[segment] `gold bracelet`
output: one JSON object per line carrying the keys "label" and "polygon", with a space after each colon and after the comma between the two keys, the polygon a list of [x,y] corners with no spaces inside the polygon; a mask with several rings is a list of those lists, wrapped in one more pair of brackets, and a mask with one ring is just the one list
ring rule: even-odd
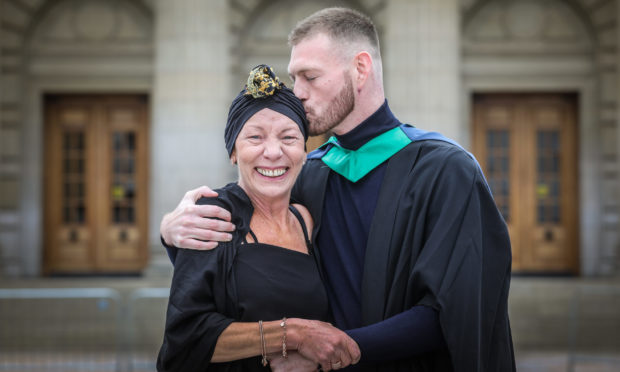
{"label": "gold bracelet", "polygon": [[286,337],[286,317],[284,317],[281,322],[280,325],[283,330],[282,343],[282,356],[287,359]]}
{"label": "gold bracelet", "polygon": [[263,367],[267,366],[268,362],[266,352],[266,348],[264,335],[263,330],[263,321],[259,319],[259,330],[261,343],[262,363]]}

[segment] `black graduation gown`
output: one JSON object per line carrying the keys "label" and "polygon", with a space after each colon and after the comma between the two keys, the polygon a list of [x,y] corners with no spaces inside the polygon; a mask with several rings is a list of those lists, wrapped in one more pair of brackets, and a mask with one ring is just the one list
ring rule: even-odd
{"label": "black graduation gown", "polygon": [[[369,367],[368,371],[515,371],[514,356],[507,307],[511,268],[510,242],[506,224],[497,209],[483,175],[477,164],[465,151],[449,143],[433,140],[424,140],[411,143],[389,159],[369,234],[363,271],[362,296],[363,325],[373,324],[402,312],[416,305],[430,306],[437,310],[447,349],[417,356],[413,358]],[[326,184],[330,169],[318,159],[307,161],[293,191],[293,198],[309,208],[315,222],[314,239],[320,227]],[[316,257],[329,247],[317,247]]]}

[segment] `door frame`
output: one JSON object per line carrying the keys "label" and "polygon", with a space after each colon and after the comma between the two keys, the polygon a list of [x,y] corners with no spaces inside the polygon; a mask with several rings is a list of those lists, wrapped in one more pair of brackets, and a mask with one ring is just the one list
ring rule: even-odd
{"label": "door frame", "polygon": [[[513,272],[522,275],[579,275],[580,251],[577,228],[579,191],[577,191],[579,170],[577,159],[579,152],[577,145],[577,120],[578,96],[573,92],[551,93],[547,92],[507,93],[495,92],[475,95],[472,116],[472,150],[486,173],[488,169],[488,149],[487,139],[488,131],[500,128],[509,132],[509,184],[510,192],[507,200],[511,218],[508,223],[511,234],[513,257]],[[533,187],[539,182],[538,175],[537,154],[540,149],[536,143],[539,130],[548,130],[549,124],[559,134],[560,146],[560,166],[558,170],[560,185],[560,197],[558,201],[562,216],[559,221],[538,223],[537,199]],[[556,242],[553,247],[562,247],[562,257],[557,257],[543,264],[534,257],[546,244],[541,237],[543,230],[547,233],[555,230],[563,243]],[[530,109],[540,109],[545,107],[552,112],[567,115],[567,121],[558,127],[556,123],[547,121],[543,124],[530,114]],[[508,122],[502,121],[500,125],[485,118],[490,108],[509,108],[511,118]]]}
{"label": "door frame", "polygon": [[[29,80],[25,90],[24,121],[22,144],[29,151],[23,151],[21,181],[22,189],[20,203],[21,224],[20,239],[20,256],[24,276],[36,277],[43,275],[43,260],[44,198],[43,159],[44,155],[43,140],[45,119],[44,114],[44,95],[49,94],[139,94],[149,96],[149,115],[152,108],[152,79],[150,75],[136,74],[113,78],[102,76],[92,76],[87,79],[76,77],[67,77],[62,79],[46,76],[32,76]],[[152,130],[149,130],[149,147],[151,142]],[[147,165],[150,170],[150,157]],[[152,125],[152,116],[150,120]]]}
{"label": "door frame", "polygon": [[[46,157],[43,161],[46,184],[43,192],[44,200],[42,207],[44,216],[43,273],[47,275],[62,274],[134,274],[144,269],[148,259],[149,149],[150,103],[146,94],[126,93],[64,94],[48,94],[44,96],[44,132],[45,136],[43,150]],[[49,239],[58,239],[58,231],[75,229],[61,219],[62,212],[59,194],[63,195],[62,180],[62,157],[55,152],[62,143],[62,137],[64,122],[60,117],[67,107],[86,107],[90,115],[89,120],[82,129],[85,145],[85,167],[84,180],[86,187],[84,198],[88,206],[84,224],[76,227],[94,238],[87,239],[89,259],[82,268],[61,264],[54,256],[61,254],[62,249],[59,245],[50,243]],[[112,203],[111,189],[113,173],[112,133],[122,133],[129,128],[136,134],[134,159],[135,163],[134,181],[138,191],[134,200],[134,221],[128,225],[121,222],[112,221],[111,211]],[[112,250],[122,242],[113,240],[112,236],[117,236],[121,231],[130,231],[131,241],[123,248],[136,252],[135,257],[113,258]],[[137,114],[135,120],[128,124],[108,119],[107,115],[126,107],[130,108],[132,113]]]}
{"label": "door frame", "polygon": [[598,153],[598,133],[596,129],[596,110],[595,99],[596,83],[581,71],[582,73],[566,77],[543,74],[539,75],[501,74],[490,78],[484,75],[466,74],[463,80],[461,99],[463,133],[470,134],[464,144],[471,148],[473,132],[473,98],[476,93],[492,94],[501,93],[576,93],[578,98],[577,134],[578,161],[579,172],[577,181],[578,195],[578,229],[579,241],[577,254],[580,260],[578,265],[580,274],[584,276],[596,276],[599,259],[600,214],[601,204],[597,197],[600,187]]}

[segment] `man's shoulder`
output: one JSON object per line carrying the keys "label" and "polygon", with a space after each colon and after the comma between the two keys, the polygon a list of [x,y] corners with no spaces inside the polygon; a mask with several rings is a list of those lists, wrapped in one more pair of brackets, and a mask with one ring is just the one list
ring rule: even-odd
{"label": "man's shoulder", "polygon": [[455,168],[467,170],[473,172],[477,172],[480,168],[477,161],[474,156],[459,145],[452,141],[448,141],[437,139],[423,139],[414,141],[401,150],[396,156],[397,161],[404,161],[413,163],[417,166],[430,166],[429,171],[438,171],[441,169],[448,169]]}
{"label": "man's shoulder", "polygon": [[311,207],[310,203],[314,203],[313,199],[316,199],[321,193],[324,188],[326,179],[329,173],[329,169],[320,158],[312,159],[308,158],[297,179],[292,191],[292,199],[310,208],[312,214],[316,220],[315,213]]}
{"label": "man's shoulder", "polygon": [[422,156],[429,157],[454,156],[458,158],[466,158],[472,160],[474,159],[472,155],[462,147],[455,142],[438,139],[423,139],[419,140],[415,140],[403,148],[404,151],[409,152],[413,152],[420,151]]}
{"label": "man's shoulder", "polygon": [[306,175],[309,174],[317,172],[324,168],[328,168],[322,160],[321,157],[310,157],[310,154],[309,154],[304,165],[302,169],[302,174]]}
{"label": "man's shoulder", "polygon": [[307,160],[318,160],[322,158],[329,150],[332,146],[328,143],[326,143],[307,154]]}

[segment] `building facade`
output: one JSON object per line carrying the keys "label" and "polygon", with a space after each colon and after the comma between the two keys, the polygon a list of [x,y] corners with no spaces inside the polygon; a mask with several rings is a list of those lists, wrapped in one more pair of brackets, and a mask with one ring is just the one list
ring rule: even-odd
{"label": "building facade", "polygon": [[530,274],[566,274],[587,277],[620,276],[620,54],[618,49],[620,8],[615,0],[401,0],[299,1],[273,0],[0,0],[0,277],[35,277],[53,274],[147,273],[170,269],[158,237],[161,216],[175,206],[186,190],[205,184],[216,187],[235,179],[236,171],[229,163],[223,144],[223,130],[229,105],[253,65],[270,63],[285,78],[289,53],[285,37],[297,21],[317,10],[335,4],[359,9],[373,18],[380,32],[386,92],[391,108],[400,120],[454,138],[478,157],[511,232],[515,272]]}

